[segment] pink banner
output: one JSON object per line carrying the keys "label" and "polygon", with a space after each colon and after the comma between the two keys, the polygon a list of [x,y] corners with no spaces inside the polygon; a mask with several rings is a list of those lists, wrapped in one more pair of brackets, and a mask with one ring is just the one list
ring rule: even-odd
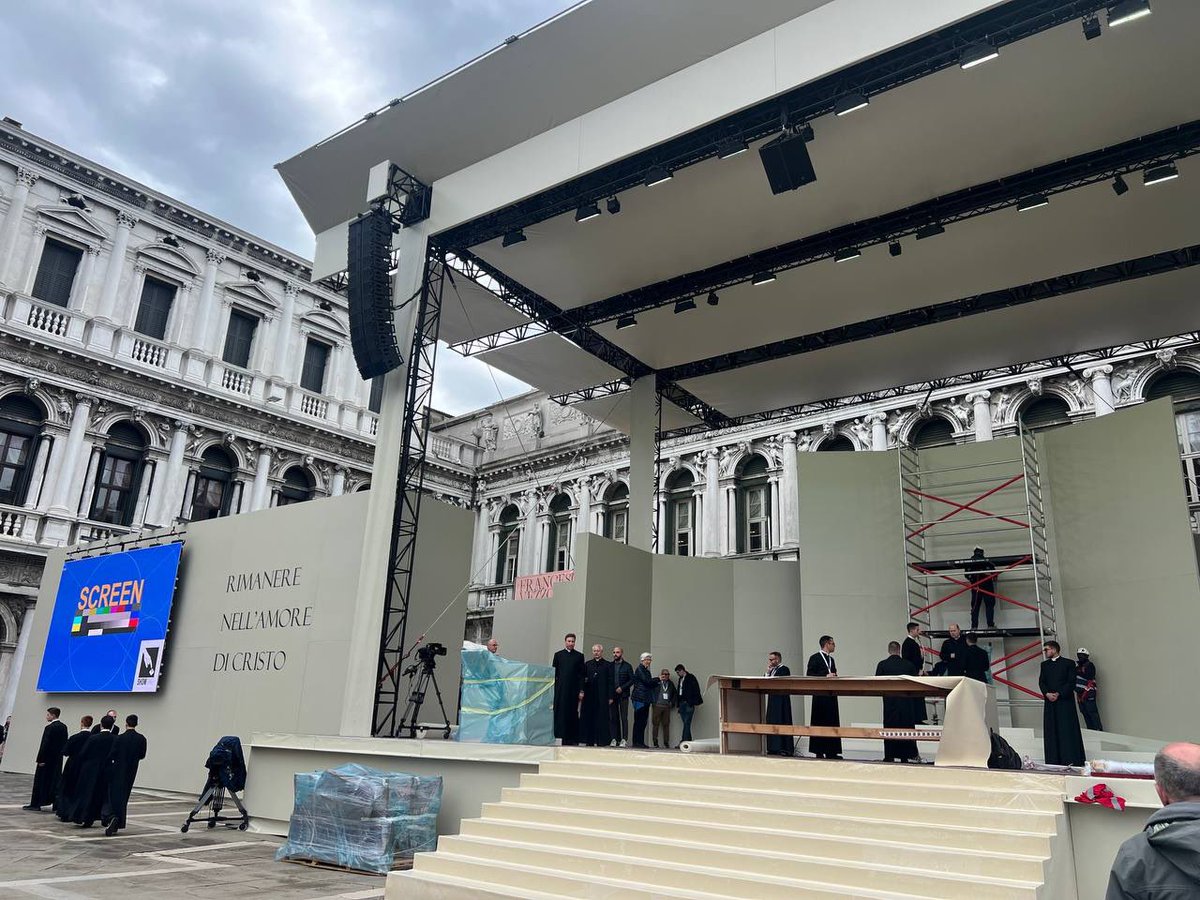
{"label": "pink banner", "polygon": [[575,570],[564,570],[553,572],[516,577],[514,584],[514,596],[516,600],[549,598],[552,594],[553,586],[560,582],[568,582],[574,579]]}

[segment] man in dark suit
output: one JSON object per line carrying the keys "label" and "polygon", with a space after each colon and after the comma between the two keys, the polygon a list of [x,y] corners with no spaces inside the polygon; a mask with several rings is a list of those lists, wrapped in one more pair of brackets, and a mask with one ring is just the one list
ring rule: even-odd
{"label": "man in dark suit", "polygon": [[694,675],[687,671],[683,664],[678,664],[675,668],[675,672],[678,679],[678,708],[682,723],[682,732],[680,743],[692,741],[691,725],[696,707],[703,703],[703,699],[698,681]]}
{"label": "man in dark suit", "polygon": [[970,632],[965,637],[967,645],[964,664],[966,677],[985,683],[988,683],[988,675],[990,668],[990,661],[987,651],[978,645],[978,638],[974,632]]}
{"label": "man in dark suit", "polygon": [[[925,674],[924,658],[920,640],[922,633],[920,623],[911,620],[906,626],[907,635],[903,642],[901,652],[902,657],[914,666],[918,674]],[[911,698],[914,709],[914,723],[923,723],[927,722],[926,713],[926,701],[924,697]]]}
{"label": "man in dark suit", "polygon": [[79,760],[79,769],[76,790],[76,801],[72,821],[83,827],[91,827],[96,819],[101,816],[103,807],[108,797],[108,787],[113,748],[116,736],[113,732],[115,724],[110,716],[106,715],[100,721],[100,730],[90,734],[82,749]]}
{"label": "man in dark suit", "polygon": [[[793,721],[790,695],[768,695],[765,722],[769,724],[793,725]],[[794,756],[795,738],[789,735],[769,735],[767,739],[767,753],[771,755]],[[790,677],[790,668],[782,664],[781,652],[772,650],[768,656],[768,665],[765,677]]]}
{"label": "man in dark suit", "polygon": [[136,777],[140,761],[145,758],[147,750],[147,739],[136,730],[139,721],[137,715],[127,715],[126,720],[126,730],[114,739],[108,781],[108,797],[102,808],[102,823],[106,826],[105,835],[112,836],[120,829],[125,827],[128,802]]}
{"label": "man in dark suit", "polygon": [[940,655],[941,660],[945,665],[945,675],[960,676],[965,675],[965,669],[967,645],[958,623],[949,623],[949,637],[943,642]]}
{"label": "man in dark suit", "polygon": [[[902,697],[884,697],[883,702],[883,724],[885,728],[911,728],[915,727],[914,708],[910,698]],[[912,676],[917,674],[912,664],[901,656],[901,648],[899,642],[891,641],[888,646],[888,657],[878,663],[875,672],[875,676]],[[900,762],[915,761],[920,759],[916,740],[884,740],[884,760],[889,762],[894,760]]]}
{"label": "man in dark suit", "polygon": [[626,747],[629,740],[629,706],[634,677],[633,667],[624,657],[622,647],[613,647],[613,662],[614,700],[610,708],[610,729],[613,745]]}
{"label": "man in dark suit", "polygon": [[63,756],[67,758],[59,784],[59,790],[55,805],[55,812],[59,819],[65,822],[71,821],[77,799],[76,792],[81,753],[84,745],[90,737],[93,720],[92,716],[86,715],[80,719],[80,731],[69,737],[62,751]]}
{"label": "man in dark suit", "polygon": [[[837,669],[833,654],[836,648],[834,639],[828,634],[820,637],[820,650],[809,658],[806,669],[806,676],[837,678]],[[837,696],[814,696],[812,700],[810,723],[813,726],[840,726],[840,714]],[[809,738],[809,750],[819,758],[834,759],[841,759],[842,747],[841,737],[814,737]]]}
{"label": "man in dark suit", "polygon": [[610,706],[613,702],[614,684],[612,663],[603,657],[603,645],[595,644],[592,648],[593,657],[585,663],[583,696],[580,718],[580,732],[583,743],[587,746],[608,746],[610,739]]}
{"label": "man in dark suit", "polygon": [[45,717],[48,724],[45,726],[36,759],[36,769],[30,803],[21,808],[30,811],[41,811],[42,806],[52,805],[57,793],[58,784],[62,769],[63,750],[68,740],[68,730],[65,724],[59,721],[60,709],[56,707],[49,707]]}
{"label": "man in dark suit", "polygon": [[584,656],[575,650],[576,636],[573,632],[564,636],[564,648],[553,655],[552,664],[555,671],[554,696],[554,735],[566,746],[579,745],[579,711],[584,695]]}

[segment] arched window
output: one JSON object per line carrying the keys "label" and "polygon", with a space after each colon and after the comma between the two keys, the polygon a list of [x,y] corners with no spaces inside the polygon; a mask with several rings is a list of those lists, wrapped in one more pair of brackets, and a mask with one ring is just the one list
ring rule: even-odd
{"label": "arched window", "polygon": [[683,556],[691,556],[695,554],[695,504],[693,488],[694,476],[688,469],[673,472],[666,481],[665,511],[666,515],[664,548],[666,553]]}
{"label": "arched window", "polygon": [[824,452],[831,451],[837,452],[854,451],[854,445],[852,441],[844,435],[837,435],[825,438],[816,449]]}
{"label": "arched window", "polygon": [[1170,397],[1174,405],[1177,433],[1185,475],[1185,485],[1193,531],[1200,533],[1200,374],[1188,369],[1177,369],[1160,373],[1148,384],[1144,395],[1146,400],[1152,400]]}
{"label": "arched window", "polygon": [[219,447],[213,446],[204,452],[193,490],[191,520],[195,521],[211,519],[224,516],[229,514],[232,495],[232,485],[235,468],[234,463],[229,454]]}
{"label": "arched window", "polygon": [[913,428],[909,438],[909,442],[914,448],[923,449],[954,445],[953,427],[950,421],[941,416],[934,416],[926,419]]}
{"label": "arched window", "polygon": [[519,519],[521,514],[515,505],[509,505],[503,509],[500,515],[496,561],[495,584],[510,584],[516,579],[520,537]]}
{"label": "arched window", "polygon": [[1187,369],[1177,369],[1161,373],[1153,378],[1147,386],[1144,397],[1146,401],[1170,397],[1176,403],[1195,401],[1200,401],[1200,373]]}
{"label": "arched window", "polygon": [[310,474],[303,468],[299,466],[292,466],[285,472],[279,494],[278,505],[289,505],[303,502],[313,499],[314,493],[314,483]]}
{"label": "arched window", "polygon": [[370,490],[370,482],[364,482],[355,489],[355,492],[361,492]]}
{"label": "arched window", "polygon": [[623,482],[615,482],[607,491],[605,495],[604,528],[604,536],[618,542],[627,543],[629,495],[628,486]]}
{"label": "arched window", "polygon": [[570,498],[565,494],[558,494],[551,502],[549,507],[550,519],[549,523],[547,571],[561,571],[571,568],[571,539]]}
{"label": "arched window", "polygon": [[1043,430],[1069,424],[1069,406],[1062,398],[1052,395],[1046,395],[1026,402],[1019,412],[1019,418],[1022,426],[1028,430]]}
{"label": "arched window", "polygon": [[767,551],[771,545],[771,496],[766,459],[760,455],[753,455],[744,462],[737,480],[738,516],[738,553],[755,553]]}
{"label": "arched window", "polygon": [[11,394],[0,400],[0,504],[22,505],[26,500],[35,457],[35,450],[40,432],[45,419],[45,413],[38,403],[21,394]]}
{"label": "arched window", "polygon": [[145,434],[140,428],[129,423],[117,423],[111,427],[98,466],[89,518],[95,521],[124,526],[132,524],[145,463],[148,444]]}

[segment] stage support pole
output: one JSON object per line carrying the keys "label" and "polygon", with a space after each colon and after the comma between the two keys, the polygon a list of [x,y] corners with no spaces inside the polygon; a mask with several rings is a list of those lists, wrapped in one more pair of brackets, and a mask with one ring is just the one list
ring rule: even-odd
{"label": "stage support pole", "polygon": [[[378,683],[380,624],[383,619],[389,573],[388,566],[403,436],[403,425],[410,365],[416,363],[407,352],[412,345],[420,303],[409,302],[396,312],[396,332],[398,345],[405,350],[406,359],[400,367],[386,374],[376,442],[351,636],[351,648],[339,734],[351,736],[372,736],[372,722]],[[393,280],[393,303],[397,305],[417,292],[421,287],[425,272],[427,237],[423,226],[403,228],[398,235],[400,263]]]}
{"label": "stage support pole", "polygon": [[630,470],[628,538],[629,546],[653,553],[653,544],[655,507],[656,435],[658,423],[655,377],[651,375],[634,380],[630,388]]}

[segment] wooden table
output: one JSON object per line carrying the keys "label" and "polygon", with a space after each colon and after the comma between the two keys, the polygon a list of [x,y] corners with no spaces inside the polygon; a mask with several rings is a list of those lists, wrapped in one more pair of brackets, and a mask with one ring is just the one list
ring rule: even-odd
{"label": "wooden table", "polygon": [[763,753],[763,738],[775,735],[937,741],[942,739],[942,730],[919,728],[912,729],[768,724],[764,722],[764,695],[903,698],[946,698],[959,679],[938,678],[936,682],[899,676],[830,678],[822,677],[751,677],[711,676],[709,685],[716,683],[719,689],[720,749],[722,754],[730,752],[730,735],[753,735]]}

